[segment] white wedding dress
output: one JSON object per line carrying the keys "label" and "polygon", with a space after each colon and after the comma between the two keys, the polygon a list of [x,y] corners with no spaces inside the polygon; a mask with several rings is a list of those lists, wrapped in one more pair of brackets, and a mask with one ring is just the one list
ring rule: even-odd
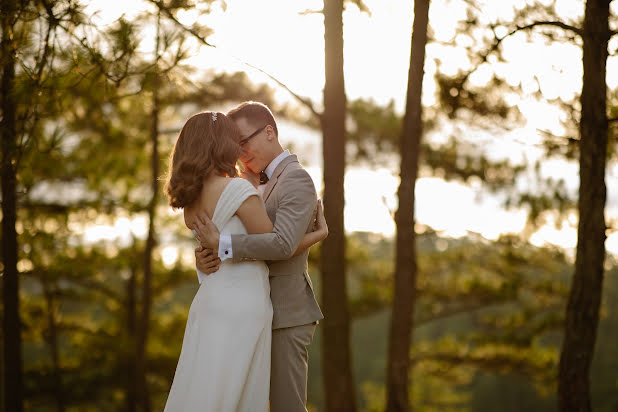
{"label": "white wedding dress", "polygon": [[[234,263],[229,259],[220,264],[219,271],[207,276],[198,271],[198,277],[201,283],[190,307],[181,353],[164,412],[232,412],[249,411],[266,412],[268,408],[270,373],[272,310],[267,265],[261,261]],[[247,234],[246,228],[235,214],[239,206],[249,197],[258,194],[257,190],[245,179],[233,178],[224,189],[216,205],[212,219],[221,234]]]}

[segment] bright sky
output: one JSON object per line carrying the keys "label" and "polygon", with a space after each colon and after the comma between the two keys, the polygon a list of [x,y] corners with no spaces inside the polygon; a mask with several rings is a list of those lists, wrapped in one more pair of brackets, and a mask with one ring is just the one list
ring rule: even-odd
{"label": "bright sky", "polygon": [[[241,64],[239,59],[259,67],[281,80],[298,94],[309,97],[317,104],[321,102],[324,79],[323,17],[319,14],[300,15],[300,11],[321,9],[323,1],[247,0],[228,0],[226,11],[215,5],[212,13],[199,22],[213,28],[214,33],[208,40],[218,46],[216,50],[204,47],[194,53],[189,62],[199,68],[229,71],[244,70],[255,82],[270,82],[264,75]],[[403,112],[409,61],[413,1],[389,0],[364,0],[371,11],[371,16],[359,12],[355,6],[349,6],[344,15],[344,70],[348,99],[371,98],[380,103],[394,99],[397,109]],[[436,178],[421,178],[417,183],[417,221],[431,226],[448,236],[459,237],[473,230],[492,240],[504,233],[521,231],[526,219],[525,211],[505,211],[496,197],[489,196],[479,187],[447,182]],[[482,68],[471,80],[482,85],[495,70],[513,85],[521,84],[527,94],[535,93],[539,87],[546,98],[572,98],[581,88],[581,52],[576,46],[561,44],[528,43],[523,33],[504,42],[506,62]],[[392,236],[396,230],[390,213],[397,208],[396,192],[399,181],[396,171],[385,165],[375,165],[370,169],[351,166],[347,168],[345,184],[345,222],[348,231],[370,231]],[[492,156],[518,159],[525,155],[532,160],[540,154],[534,144],[541,140],[536,129],[548,130],[556,134],[564,133],[559,122],[563,114],[557,109],[535,101],[529,96],[511,96],[511,102],[519,107],[528,122],[524,127],[488,144],[487,149]],[[291,144],[310,172],[317,186],[321,190],[321,138],[320,133],[281,121],[280,134],[283,144]],[[433,43],[427,49],[423,102],[427,105],[434,103],[435,86],[432,79],[437,63],[444,73],[453,73],[469,64],[465,54],[454,48]],[[456,21],[464,16],[459,1],[435,0],[431,3],[430,20],[434,36],[439,42],[452,39]],[[124,14],[129,18],[144,7],[144,2],[135,0],[97,0],[91,2],[87,11],[100,10],[97,23],[107,24]],[[561,230],[546,225],[531,237],[532,243],[539,245],[549,242],[569,249],[576,245],[576,219],[571,219]],[[569,188],[576,191],[578,185],[577,166],[556,161],[544,164],[544,174],[565,178]],[[618,217],[618,166],[608,169],[608,218]],[[524,5],[524,0],[498,1],[485,0],[483,7],[487,20],[499,16],[508,19],[511,14],[508,4]],[[121,227],[100,225],[88,235],[93,240],[130,232],[138,223],[123,220]],[[557,9],[566,18],[576,18],[583,13],[583,1],[557,0]],[[618,58],[608,60],[608,86],[618,88]],[[618,231],[608,237],[606,244],[609,251],[618,255]],[[164,258],[171,262],[179,255],[173,247],[163,249]],[[142,50],[152,49],[152,37],[145,35]],[[293,100],[286,91],[280,90],[276,96],[283,101]],[[180,17],[189,23],[195,20],[195,13],[188,12]],[[613,39],[610,49],[618,48],[618,39]],[[618,15],[618,4],[613,2],[613,13]]]}

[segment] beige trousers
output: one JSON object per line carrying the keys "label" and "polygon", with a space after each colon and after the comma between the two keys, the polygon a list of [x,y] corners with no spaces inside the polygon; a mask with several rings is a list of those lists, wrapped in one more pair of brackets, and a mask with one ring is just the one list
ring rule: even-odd
{"label": "beige trousers", "polygon": [[308,359],[307,347],[312,341],[317,323],[285,328],[272,330],[271,365],[270,398],[270,412],[306,412]]}

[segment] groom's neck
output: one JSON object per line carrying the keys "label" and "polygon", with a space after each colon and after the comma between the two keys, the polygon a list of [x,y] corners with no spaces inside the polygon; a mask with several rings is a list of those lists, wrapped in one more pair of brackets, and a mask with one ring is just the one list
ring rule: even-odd
{"label": "groom's neck", "polygon": [[276,149],[272,151],[271,156],[268,162],[268,164],[272,163],[272,161],[276,158],[282,153],[284,152],[284,150],[279,144]]}

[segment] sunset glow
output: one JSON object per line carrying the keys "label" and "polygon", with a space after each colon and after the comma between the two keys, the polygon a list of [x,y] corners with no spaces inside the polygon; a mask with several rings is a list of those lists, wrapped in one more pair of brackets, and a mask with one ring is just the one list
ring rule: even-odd
{"label": "sunset glow", "polygon": [[[189,63],[198,68],[225,71],[245,71],[253,81],[276,85],[263,74],[244,65],[244,60],[276,77],[300,95],[308,97],[320,106],[324,75],[323,19],[321,14],[300,12],[322,9],[322,1],[305,2],[230,0],[225,10],[215,3],[209,15],[199,21],[213,28],[214,34],[208,39],[218,48],[196,47]],[[560,122],[564,115],[559,109],[532,97],[539,89],[546,99],[572,99],[581,89],[581,49],[573,44],[530,42],[522,33],[504,41],[506,62],[485,65],[471,79],[474,84],[486,83],[494,71],[514,86],[521,85],[525,95],[511,97],[511,103],[519,108],[526,120],[525,125],[491,148],[491,156],[513,158],[536,158],[538,150],[534,145],[541,141],[540,129],[559,135],[565,132]],[[361,13],[355,6],[349,5],[344,15],[345,78],[347,95],[350,100],[362,97],[384,104],[392,99],[400,113],[404,110],[413,2],[365,0],[372,14]],[[519,233],[524,228],[526,212],[522,210],[504,210],[500,200],[481,189],[433,178],[420,178],[417,184],[417,220],[434,228],[447,236],[460,237],[471,231],[493,240],[505,233]],[[360,168],[350,164],[347,169],[345,222],[347,231],[369,231],[393,237],[396,229],[391,214],[397,207],[396,193],[399,178],[394,167],[377,164],[370,168]],[[459,1],[431,3],[430,18],[435,43],[428,44],[423,102],[427,105],[435,104],[433,75],[438,64],[443,72],[452,74],[471,64],[461,50],[444,44],[452,39],[456,21],[464,16]],[[282,144],[294,146],[301,161],[309,170],[320,192],[322,186],[321,153],[321,136],[319,132],[282,121],[280,132]],[[139,12],[142,2],[100,0],[91,2],[88,12],[100,11],[94,19],[103,24],[110,24],[123,14],[130,16]],[[566,225],[561,231],[546,225],[531,237],[537,246],[548,242],[571,250],[576,244],[576,227]],[[544,174],[564,178],[573,191],[578,186],[577,165],[558,160],[544,164]],[[608,169],[608,218],[618,217],[618,177],[615,169]],[[126,223],[107,227],[94,226],[87,230],[88,241],[126,235]],[[504,2],[484,1],[484,14],[489,20],[498,16],[508,18],[511,12]],[[558,11],[567,18],[578,19],[583,13],[581,2],[565,0],[557,2]],[[608,86],[618,86],[618,59],[611,57],[608,61]],[[611,253],[618,254],[618,233],[610,233],[606,245]],[[183,22],[195,22],[197,13],[189,11],[180,15]],[[279,88],[276,96],[282,101],[293,102],[293,97]],[[145,36],[142,46],[143,51],[153,46]],[[173,253],[166,251],[166,261],[171,262]],[[524,1],[511,1],[517,7],[523,7]]]}

